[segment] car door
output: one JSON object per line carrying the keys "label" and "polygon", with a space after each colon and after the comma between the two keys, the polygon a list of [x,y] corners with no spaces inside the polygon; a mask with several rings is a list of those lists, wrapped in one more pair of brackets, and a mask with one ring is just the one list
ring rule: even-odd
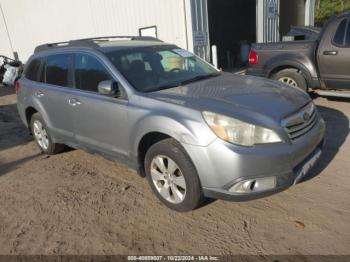
{"label": "car door", "polygon": [[78,144],[82,146],[116,158],[126,158],[128,154],[127,148],[129,131],[128,128],[127,116],[128,102],[126,98],[111,97],[99,94],[97,89],[100,82],[107,80],[118,81],[112,77],[108,68],[104,65],[103,61],[96,56],[86,53],[77,53],[74,57],[74,77],[75,91],[70,98],[71,106],[73,110],[74,128],[75,138]]}
{"label": "car door", "polygon": [[66,53],[60,54],[48,55],[44,60],[43,63],[41,75],[34,94],[39,102],[42,112],[45,112],[46,120],[51,132],[55,138],[64,142],[73,142],[74,132],[73,124],[71,116],[72,114],[72,110],[68,103],[69,92],[72,90],[72,72],[71,68],[72,64],[72,54]]}
{"label": "car door", "polygon": [[328,30],[324,34],[319,46],[318,57],[320,76],[325,83],[327,88],[334,89],[350,89],[350,25],[348,17],[343,17],[329,26]]}

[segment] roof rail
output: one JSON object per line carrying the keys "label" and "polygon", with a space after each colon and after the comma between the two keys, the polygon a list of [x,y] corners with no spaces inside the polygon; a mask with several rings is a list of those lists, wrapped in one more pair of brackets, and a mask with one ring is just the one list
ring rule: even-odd
{"label": "roof rail", "polygon": [[88,41],[70,41],[66,42],[63,42],[51,43],[40,45],[35,48],[34,53],[35,53],[51,49],[56,48],[70,47],[74,46],[83,47],[98,47],[98,45],[96,43]]}
{"label": "roof rail", "polygon": [[89,47],[94,48],[99,47],[97,43],[100,42],[109,41],[112,39],[128,39],[138,41],[153,41],[162,42],[162,41],[156,38],[148,36],[106,36],[102,37],[97,37],[89,38],[77,39],[64,42],[51,43],[40,45],[35,48],[34,53],[35,53],[55,48],[72,47]]}
{"label": "roof rail", "polygon": [[162,41],[154,37],[148,36],[101,36],[103,37],[98,37],[86,38],[73,40],[70,42],[77,41],[107,41],[110,39],[126,39],[142,41],[157,41],[162,42]]}

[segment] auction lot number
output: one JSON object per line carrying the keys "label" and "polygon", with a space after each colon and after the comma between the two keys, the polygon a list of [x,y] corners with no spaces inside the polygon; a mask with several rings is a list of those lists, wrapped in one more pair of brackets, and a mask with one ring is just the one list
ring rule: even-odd
{"label": "auction lot number", "polygon": [[212,256],[129,256],[127,257],[128,261],[217,261],[219,260],[218,257]]}

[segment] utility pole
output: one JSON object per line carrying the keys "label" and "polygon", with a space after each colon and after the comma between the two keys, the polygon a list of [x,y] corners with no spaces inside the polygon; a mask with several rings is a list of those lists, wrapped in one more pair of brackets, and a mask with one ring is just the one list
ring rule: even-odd
{"label": "utility pole", "polygon": [[12,43],[8,28],[5,17],[1,3],[0,4],[0,9],[2,16],[4,24],[6,31],[10,46],[12,54],[14,54],[13,44]]}

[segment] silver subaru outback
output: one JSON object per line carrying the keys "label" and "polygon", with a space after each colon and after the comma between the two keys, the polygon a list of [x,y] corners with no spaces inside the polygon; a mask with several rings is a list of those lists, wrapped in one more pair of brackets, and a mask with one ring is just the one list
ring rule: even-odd
{"label": "silver subaru outback", "polygon": [[108,159],[121,161],[136,169],[140,175],[146,177],[156,196],[169,208],[179,211],[188,211],[200,206],[205,198],[210,198],[240,201],[264,197],[288,188],[302,179],[321,156],[324,139],[325,124],[308,95],[299,89],[266,79],[235,75],[219,71],[193,54],[174,45],[164,43],[155,39],[140,37],[102,37],[42,45],[36,48],[34,55],[29,59],[23,76],[17,84],[18,110],[22,120],[29,129],[44,154],[55,154],[64,151],[64,145],[102,155]]}

